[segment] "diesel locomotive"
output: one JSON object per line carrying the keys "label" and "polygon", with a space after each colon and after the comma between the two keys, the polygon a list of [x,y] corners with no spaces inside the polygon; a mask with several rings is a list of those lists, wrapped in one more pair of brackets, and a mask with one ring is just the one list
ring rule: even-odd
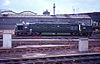
{"label": "diesel locomotive", "polygon": [[24,24],[20,23],[22,24],[16,24],[15,31],[15,35],[19,36],[22,35],[41,35],[45,33],[51,33],[52,35],[56,34],[55,35],[61,34],[65,34],[65,35],[69,33],[71,35],[77,35],[86,36],[90,36],[91,35],[93,30],[92,31],[92,26],[87,26],[79,24],[80,25],[76,24],[38,24],[30,23]]}

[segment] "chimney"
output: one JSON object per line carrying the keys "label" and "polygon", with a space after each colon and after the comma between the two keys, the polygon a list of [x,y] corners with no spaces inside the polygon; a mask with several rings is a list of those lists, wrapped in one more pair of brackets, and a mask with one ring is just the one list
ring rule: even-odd
{"label": "chimney", "polygon": [[53,13],[55,16],[55,2],[53,5]]}

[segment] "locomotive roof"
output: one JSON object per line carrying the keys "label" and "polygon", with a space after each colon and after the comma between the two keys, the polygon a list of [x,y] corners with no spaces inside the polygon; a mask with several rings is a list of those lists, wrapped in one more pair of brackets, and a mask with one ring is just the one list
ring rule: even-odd
{"label": "locomotive roof", "polygon": [[15,25],[23,25],[23,23],[18,23]]}
{"label": "locomotive roof", "polygon": [[[43,23],[29,23],[29,25],[32,24],[45,24]],[[25,25],[22,23],[17,23],[19,24],[15,24],[18,25]],[[67,23],[66,24],[77,25],[79,24],[75,24]],[[52,26],[52,23],[44,23],[47,24],[51,24]],[[66,23],[63,23],[61,24],[65,24]],[[57,24],[57,23],[55,23],[53,24]],[[58,25],[59,24],[61,23],[58,23]]]}

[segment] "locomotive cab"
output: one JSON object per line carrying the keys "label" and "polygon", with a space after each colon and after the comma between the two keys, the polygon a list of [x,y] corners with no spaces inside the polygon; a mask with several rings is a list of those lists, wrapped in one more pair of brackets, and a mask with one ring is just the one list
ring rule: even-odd
{"label": "locomotive cab", "polygon": [[92,26],[88,26],[79,24],[79,35],[86,36],[91,36],[91,35],[93,31]]}
{"label": "locomotive cab", "polygon": [[15,35],[22,35],[24,27],[23,24],[16,24],[15,31]]}
{"label": "locomotive cab", "polygon": [[97,25],[94,26],[93,29],[94,32],[92,33],[96,34],[100,34],[100,22],[98,22]]}

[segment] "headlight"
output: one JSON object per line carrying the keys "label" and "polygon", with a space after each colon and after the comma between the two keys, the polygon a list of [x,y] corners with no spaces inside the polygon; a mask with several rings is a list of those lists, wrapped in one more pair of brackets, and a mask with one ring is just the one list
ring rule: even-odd
{"label": "headlight", "polygon": [[86,27],[83,27],[83,29],[86,29]]}
{"label": "headlight", "polygon": [[25,28],[27,28],[26,26]]}

